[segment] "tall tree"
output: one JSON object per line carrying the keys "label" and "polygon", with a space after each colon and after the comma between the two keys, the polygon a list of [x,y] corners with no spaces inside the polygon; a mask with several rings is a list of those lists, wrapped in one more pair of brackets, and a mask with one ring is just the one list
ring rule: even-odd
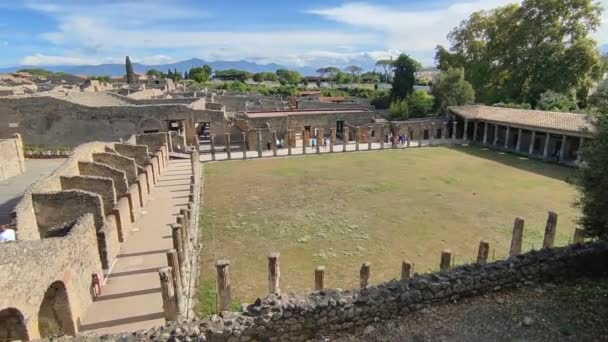
{"label": "tall tree", "polygon": [[363,73],[363,68],[360,67],[355,65],[352,65],[345,68],[343,69],[347,72],[350,73],[353,77],[360,74],[362,71]]}
{"label": "tall tree", "polygon": [[394,71],[394,75],[391,92],[391,99],[396,100],[402,100],[408,97],[413,91],[414,86],[416,82],[415,73],[421,66],[420,63],[405,54],[401,54],[393,63]]}
{"label": "tall tree", "polygon": [[126,56],[125,63],[126,71],[126,75],[127,83],[129,84],[133,84],[135,80],[133,68],[132,64],[130,60],[129,56]]}
{"label": "tall tree", "polygon": [[600,25],[601,7],[592,0],[524,0],[520,5],[514,4],[488,11],[475,12],[448,35],[451,46],[449,52],[440,46],[437,50],[437,64],[443,69],[450,67],[464,67],[466,73],[465,77],[473,85],[479,101],[486,103],[518,101],[535,105],[541,94],[548,90],[564,94],[577,94],[580,101],[586,98],[592,83],[601,76],[601,61],[596,44],[588,35]]}
{"label": "tall tree", "polygon": [[383,60],[379,60],[375,63],[375,67],[380,67],[384,70],[384,74],[385,78],[384,77],[384,82],[389,82],[390,74],[394,68],[393,61],[392,59],[381,59]]}
{"label": "tall tree", "polygon": [[449,69],[440,73],[432,87],[432,94],[435,98],[435,108],[438,113],[445,113],[448,106],[471,104],[475,103],[475,93],[471,84],[464,79],[464,71],[461,67],[457,69]]}
{"label": "tall tree", "polygon": [[581,156],[582,164],[578,171],[577,180],[577,185],[581,194],[579,201],[581,212],[580,224],[585,228],[587,234],[605,239],[608,239],[608,115],[604,108],[603,114],[597,116],[594,122],[595,130],[593,139],[586,139],[581,152]]}

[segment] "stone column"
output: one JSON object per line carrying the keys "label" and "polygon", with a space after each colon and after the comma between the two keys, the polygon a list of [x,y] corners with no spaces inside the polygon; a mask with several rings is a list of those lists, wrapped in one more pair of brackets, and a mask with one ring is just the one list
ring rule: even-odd
{"label": "stone column", "polygon": [[178,308],[184,307],[183,295],[182,286],[182,280],[180,274],[180,267],[178,259],[177,252],[174,248],[166,251],[167,264],[172,270],[172,276],[173,286],[175,291],[177,304]]}
{"label": "stone column", "polygon": [[422,124],[419,124],[418,127],[418,134],[419,132],[418,139],[418,146],[416,147],[420,147],[422,146],[423,134],[424,128]]}
{"label": "stone column", "polygon": [[443,123],[442,132],[442,142],[445,143],[447,139],[448,131],[447,126],[448,128],[448,124],[445,120]]}
{"label": "stone column", "polygon": [[272,143],[271,143],[273,155],[275,158],[277,155],[277,135],[276,131],[272,131]]}
{"label": "stone column", "polygon": [[464,122],[463,139],[463,143],[467,143],[468,141],[468,122],[469,120],[465,118]]}
{"label": "stone column", "polygon": [[520,127],[518,130],[518,133],[516,145],[516,152],[520,152],[521,146],[522,137],[523,131]]}
{"label": "stone column", "polygon": [[549,153],[550,133],[548,131],[546,134],[544,148],[543,155],[543,159],[548,161]]}
{"label": "stone column", "polygon": [[175,225],[180,227],[179,230],[181,235],[181,239],[183,252],[183,259],[182,259],[184,263],[181,265],[185,265],[189,264],[190,248],[189,239],[188,228],[182,215],[179,215],[176,217],[177,225]]}
{"label": "stone column", "polygon": [[355,129],[355,137],[356,151],[359,151],[360,137],[360,128],[358,127],[356,128]]}
{"label": "stone column", "polygon": [[563,162],[565,155],[566,148],[567,136],[566,135],[562,135],[562,141],[559,154],[559,162]]}
{"label": "stone column", "polygon": [[222,260],[218,260],[215,265],[217,270],[217,286],[219,301],[219,311],[231,311],[231,289],[229,273],[229,260],[224,259]]}
{"label": "stone column", "polygon": [[268,272],[269,290],[269,294],[273,294],[280,295],[280,275],[279,258],[280,254],[277,252],[270,254],[268,258]]}
{"label": "stone column", "polygon": [[509,147],[510,130],[510,126],[506,126],[505,140],[504,143],[504,149],[508,149]]}
{"label": "stone column", "polygon": [[306,151],[307,145],[307,131],[304,129],[302,132],[302,154],[306,154],[308,152]]}
{"label": "stone column", "polygon": [[580,164],[580,159],[581,161],[580,155],[581,157],[581,151],[583,147],[585,139],[582,137],[580,137],[579,140],[579,145],[577,151],[576,163],[579,164]]}
{"label": "stone column", "polygon": [[435,132],[435,122],[432,122],[429,134],[429,146],[432,146],[434,144]]}
{"label": "stone column", "polygon": [[343,152],[346,152],[347,150],[347,145],[349,141],[349,129],[348,127],[344,127],[343,130]]}
{"label": "stone column", "polygon": [[408,134],[406,142],[406,147],[408,148],[410,147],[410,143],[412,139],[413,135],[413,129],[412,131],[408,125],[406,128]]}
{"label": "stone column", "polygon": [[258,131],[257,134],[257,143],[258,157],[261,158],[262,156],[262,135],[261,131]]}
{"label": "stone column", "polygon": [[316,154],[320,154],[320,149],[322,141],[323,135],[323,130],[320,128],[317,129],[316,140]]}
{"label": "stone column", "polygon": [[549,211],[545,229],[543,244],[543,248],[552,248],[554,247],[554,243],[556,231],[557,219],[558,217],[556,213]]}
{"label": "stone column", "polygon": [[384,131],[384,126],[381,126],[380,129],[380,149],[383,150],[384,150],[384,136],[385,138]]}
{"label": "stone column", "polygon": [[331,128],[330,131],[330,152],[334,152],[334,146],[336,138],[336,130],[335,128]]}
{"label": "stone column", "polygon": [[573,243],[577,244],[581,244],[584,243],[584,240],[586,236],[586,233],[584,229],[579,228],[575,228],[573,239]]}
{"label": "stone column", "polygon": [[[177,252],[178,260],[178,264],[181,265],[179,266],[186,265],[185,260],[186,260],[185,256],[185,252],[183,246],[182,234],[181,231],[182,227],[179,225],[173,225],[172,228],[172,237],[173,247]],[[179,271],[182,268],[178,268]]]}
{"label": "stone column", "polygon": [[531,156],[532,156],[534,152],[534,148],[536,136],[536,131],[532,130],[531,133],[531,138],[528,150],[528,155]]}
{"label": "stone column", "polygon": [[481,240],[479,244],[477,260],[477,264],[486,264],[489,252],[489,244],[487,241]]}
{"label": "stone column", "polygon": [[176,321],[178,316],[178,309],[177,300],[175,294],[175,290],[173,286],[173,280],[172,271],[171,267],[163,267],[158,270],[160,282],[161,292],[163,305],[164,317],[167,322]]}
{"label": "stone column", "polygon": [[324,289],[324,279],[325,267],[323,266],[317,266],[315,269],[315,291],[320,291]]}
{"label": "stone column", "polygon": [[371,263],[369,262],[364,262],[361,267],[360,272],[360,288],[364,289],[368,287],[369,283],[370,273],[370,269]]}
{"label": "stone column", "polygon": [[457,122],[456,120],[452,122],[453,128],[452,136],[452,140],[456,140],[457,136]]}
{"label": "stone column", "polygon": [[412,274],[412,262],[407,259],[406,259],[402,261],[401,280],[406,280],[411,278]]}
{"label": "stone column", "polygon": [[488,131],[488,123],[486,122],[484,122],[484,127],[483,140],[483,144],[486,145],[487,145]]}
{"label": "stone column", "polygon": [[248,133],[244,132],[242,134],[242,139],[243,139],[242,143],[243,159],[247,159],[247,153],[246,140],[247,134]]}
{"label": "stone column", "polygon": [[288,155],[291,156],[292,154],[292,146],[293,136],[293,132],[292,130],[288,130],[287,133],[287,139]]}
{"label": "stone column", "polygon": [[476,143],[477,141],[478,122],[479,121],[474,121],[474,127],[473,138],[473,142]]}
{"label": "stone column", "polygon": [[230,133],[225,133],[225,139],[226,147],[227,159],[231,160],[231,150]]}
{"label": "stone column", "polygon": [[497,147],[498,141],[499,126],[498,124],[494,124],[494,133],[493,146]]}
{"label": "stone column", "polygon": [[509,256],[515,256],[521,254],[522,248],[523,238],[524,220],[521,218],[515,218],[513,226],[512,234],[512,238],[509,252]]}
{"label": "stone column", "polygon": [[372,150],[372,141],[370,131],[371,133],[371,128],[368,128],[367,135],[368,146],[368,150]]}
{"label": "stone column", "polygon": [[447,249],[446,249],[441,252],[440,267],[440,271],[446,271],[450,269],[451,267],[451,250]]}
{"label": "stone column", "polygon": [[215,141],[215,135],[211,135],[210,138],[210,142],[211,156],[212,160],[214,160],[216,159],[215,152],[215,144],[214,139]]}

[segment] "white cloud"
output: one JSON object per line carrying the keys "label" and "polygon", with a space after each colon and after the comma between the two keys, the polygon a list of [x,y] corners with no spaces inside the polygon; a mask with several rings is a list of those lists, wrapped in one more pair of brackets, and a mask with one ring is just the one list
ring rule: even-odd
{"label": "white cloud", "polygon": [[38,53],[34,55],[26,56],[20,61],[20,65],[34,66],[47,65],[77,65],[90,64],[94,61],[84,58],[78,57],[60,56],[46,55]]}
{"label": "white cloud", "polygon": [[[63,55],[48,55],[40,53],[23,57],[19,64],[22,65],[34,66],[55,65],[95,65],[105,63],[124,63],[124,56],[117,56],[103,57],[87,55],[78,55],[75,51],[70,51]],[[135,63],[140,63],[150,65],[176,62],[173,57],[162,55],[152,55],[150,56],[132,56],[131,61]]]}

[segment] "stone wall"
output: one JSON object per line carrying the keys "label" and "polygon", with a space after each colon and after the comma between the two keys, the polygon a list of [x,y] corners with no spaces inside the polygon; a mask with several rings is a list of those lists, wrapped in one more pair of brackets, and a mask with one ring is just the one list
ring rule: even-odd
{"label": "stone wall", "polygon": [[63,190],[81,190],[98,194],[101,196],[103,202],[104,214],[109,215],[116,204],[116,193],[113,180],[110,178],[86,176],[73,176],[69,177],[65,176],[60,176],[61,185]]}
{"label": "stone wall", "polygon": [[25,171],[25,164],[23,147],[23,143],[20,134],[13,134],[13,138],[9,139],[0,139],[0,180],[4,180],[19,174]]}
{"label": "stone wall", "polygon": [[84,106],[60,99],[49,97],[24,97],[22,98],[0,98],[0,136],[10,136],[15,133],[20,133],[27,144],[48,147],[74,147],[83,143],[94,141],[115,141],[126,140],[134,133],[142,133],[146,126],[152,125],[154,130],[167,131],[169,120],[183,120],[192,119],[198,122],[210,122],[212,131],[223,132],[227,123],[223,111],[193,109],[189,105],[179,104],[151,105],[134,105],[91,107]]}
{"label": "stone wall", "polygon": [[146,165],[150,162],[150,158],[148,153],[148,146],[144,145],[122,144],[114,144],[114,149],[120,154],[127,157],[133,158],[138,166],[142,166],[142,167]]}

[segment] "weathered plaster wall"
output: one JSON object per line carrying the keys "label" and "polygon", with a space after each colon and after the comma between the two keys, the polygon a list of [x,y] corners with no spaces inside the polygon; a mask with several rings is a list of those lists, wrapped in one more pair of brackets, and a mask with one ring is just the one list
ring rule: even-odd
{"label": "weathered plaster wall", "polygon": [[134,159],[119,155],[111,153],[93,153],[92,157],[94,162],[105,164],[116,169],[124,172],[127,179],[128,184],[131,185],[136,181],[138,175],[136,164]]}
{"label": "weathered plaster wall", "polygon": [[124,171],[119,170],[110,166],[104,164],[92,162],[78,162],[78,166],[80,173],[85,176],[91,176],[104,177],[112,179],[115,188],[115,192],[118,196],[127,192],[128,190],[128,183]]}
{"label": "weathered plaster wall", "polygon": [[116,203],[116,195],[113,180],[109,178],[89,176],[60,176],[61,185],[63,190],[81,190],[98,194],[102,197],[103,202],[104,214],[109,216]]}
{"label": "weathered plaster wall", "polygon": [[13,134],[14,137],[9,139],[0,139],[0,180],[4,180],[19,174],[25,171],[25,164],[23,148],[23,143],[19,134]]}
{"label": "weathered plaster wall", "polygon": [[148,153],[148,147],[144,145],[122,144],[114,144],[114,149],[120,154],[127,157],[133,158],[138,166],[144,166],[148,164],[150,160]]}

